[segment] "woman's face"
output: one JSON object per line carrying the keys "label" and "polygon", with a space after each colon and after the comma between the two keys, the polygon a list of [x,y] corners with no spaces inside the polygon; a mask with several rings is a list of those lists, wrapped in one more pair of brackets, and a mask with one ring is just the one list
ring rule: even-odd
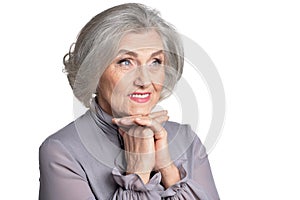
{"label": "woman's face", "polygon": [[130,115],[135,115],[140,114],[144,115],[148,114],[157,103],[160,97],[163,86],[165,75],[165,69],[164,64],[165,60],[162,42],[159,35],[154,30],[142,33],[129,33],[124,36],[120,42],[118,54],[111,64],[107,68],[102,75],[100,79],[98,91],[98,102],[104,111],[114,116],[119,117]]}

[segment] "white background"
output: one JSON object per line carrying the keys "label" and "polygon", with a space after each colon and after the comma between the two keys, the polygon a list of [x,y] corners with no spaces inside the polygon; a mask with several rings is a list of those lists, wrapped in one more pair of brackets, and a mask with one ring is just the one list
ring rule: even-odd
{"label": "white background", "polygon": [[[251,199],[299,199],[300,165],[299,158],[300,146],[298,141],[300,118],[300,69],[300,7],[296,0],[275,1],[259,0],[199,1],[197,5],[191,1],[160,1],[141,1],[161,11],[162,17],[174,24],[180,32],[197,42],[209,55],[217,67],[224,84],[226,96],[226,119],[222,135],[216,146],[209,156],[215,180],[221,198],[230,200]],[[75,41],[77,33],[92,16],[109,7],[126,1],[73,1],[69,0],[59,1],[12,1],[0,4],[0,22],[1,76],[0,80],[1,102],[0,154],[1,162],[1,199],[37,199],[39,183],[38,148],[44,139],[73,120],[73,98],[65,76],[62,72],[62,57],[67,51],[70,44]]]}

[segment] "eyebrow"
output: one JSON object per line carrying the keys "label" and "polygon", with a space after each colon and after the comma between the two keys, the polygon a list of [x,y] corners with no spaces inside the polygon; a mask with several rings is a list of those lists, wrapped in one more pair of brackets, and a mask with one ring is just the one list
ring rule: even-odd
{"label": "eyebrow", "polygon": [[[126,54],[130,55],[134,57],[138,57],[138,54],[136,52],[124,49],[121,49],[118,53],[118,55]],[[163,50],[159,50],[157,51],[153,53],[152,53],[150,57],[153,57],[162,53],[163,53]]]}

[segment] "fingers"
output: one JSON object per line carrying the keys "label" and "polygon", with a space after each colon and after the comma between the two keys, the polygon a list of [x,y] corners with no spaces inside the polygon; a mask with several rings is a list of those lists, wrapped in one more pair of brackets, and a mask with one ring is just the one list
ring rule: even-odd
{"label": "fingers", "polygon": [[126,132],[120,128],[119,127],[119,132],[122,137],[124,137],[124,135]]}
{"label": "fingers", "polygon": [[119,127],[123,129],[124,131],[128,132],[132,126],[135,126],[136,124],[134,120],[134,117],[132,116],[130,117],[118,118],[114,118],[113,117],[112,122],[115,124]]}
{"label": "fingers", "polygon": [[147,115],[148,116],[151,118],[156,118],[162,116],[166,116],[168,114],[167,110],[160,110],[162,111],[153,112]]}
{"label": "fingers", "polygon": [[129,136],[131,136],[135,138],[147,139],[148,137],[148,139],[153,138],[154,134],[152,130],[150,128],[138,126],[136,126],[132,128],[127,132]]}
{"label": "fingers", "polygon": [[[166,138],[167,133],[165,129],[163,127],[162,123],[167,121],[169,119],[169,115],[168,117],[166,109],[161,111],[155,112],[149,114],[145,116],[139,115],[131,116],[120,118],[113,118],[112,121],[115,124],[120,127],[123,132],[120,132],[121,135],[124,136],[124,132],[131,136],[142,138],[147,138],[151,136],[155,139],[157,140],[161,139]],[[143,129],[147,128],[146,127],[151,129],[152,132],[148,134],[146,129],[146,133],[144,133]],[[141,126],[138,128],[134,127],[136,126]],[[129,131],[131,130],[135,129],[134,130],[136,131]],[[137,129],[142,129],[138,131],[137,130]],[[135,134],[138,133],[140,134]]]}
{"label": "fingers", "polygon": [[164,129],[162,125],[155,120],[151,119],[152,118],[142,117],[138,117],[140,118],[136,118],[135,120],[138,125],[143,126],[149,127],[154,133],[154,137],[156,140],[164,138],[167,134],[166,130]]}
{"label": "fingers", "polygon": [[162,115],[155,118],[151,118],[153,119],[157,121],[157,122],[161,124],[169,120],[169,116],[167,115]]}
{"label": "fingers", "polygon": [[134,121],[134,120],[136,117],[140,117],[142,115],[137,115],[135,116],[131,116],[120,118],[114,118],[113,117],[112,122],[115,124],[119,126],[130,126],[135,124]]}
{"label": "fingers", "polygon": [[159,169],[165,166],[170,163],[170,158],[168,150],[167,131],[163,128],[162,122],[167,121],[169,117],[167,116],[165,111],[159,111],[161,112],[152,113],[146,116],[133,116],[115,119],[112,121],[119,126],[119,131],[124,141],[124,146],[128,172],[134,172],[132,173],[142,172],[146,172],[150,171],[154,168]]}
{"label": "fingers", "polygon": [[119,128],[119,132],[123,139],[130,137],[138,138],[143,139],[148,139],[153,138],[154,134],[154,133],[150,128],[138,126],[134,126],[127,131],[126,131],[121,128]]}
{"label": "fingers", "polygon": [[129,116],[121,118],[113,118],[112,121],[115,124],[122,127],[129,127],[133,125],[136,125],[136,120],[134,119],[141,117],[147,117],[155,120],[160,123],[162,123],[168,120],[169,118],[169,117],[166,110],[161,110],[163,111],[159,111],[151,113],[145,116],[139,115]]}

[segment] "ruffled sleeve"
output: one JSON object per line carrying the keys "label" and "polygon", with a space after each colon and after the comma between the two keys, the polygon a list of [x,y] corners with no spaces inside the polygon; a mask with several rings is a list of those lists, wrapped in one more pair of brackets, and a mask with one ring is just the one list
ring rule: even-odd
{"label": "ruffled sleeve", "polygon": [[161,174],[157,173],[151,178],[147,184],[144,184],[143,182],[137,174],[122,175],[118,169],[114,168],[112,172],[114,180],[118,185],[119,187],[115,192],[112,198],[112,200],[128,200],[126,199],[135,200],[145,199],[154,200],[161,199],[161,193],[162,193],[164,189],[160,184],[161,178]]}
{"label": "ruffled sleeve", "polygon": [[200,141],[197,137],[193,143],[190,153],[190,156],[187,156],[186,159],[183,159],[177,162],[179,164],[176,164],[180,172],[181,180],[175,184],[165,190],[161,195],[162,199],[171,200],[183,200],[187,199],[192,200],[218,200],[219,196],[216,189],[211,170],[210,166],[204,146],[203,146]]}
{"label": "ruffled sleeve", "polygon": [[194,200],[200,200],[198,199],[204,200],[208,200],[219,199],[217,194],[211,194],[209,193],[214,191],[206,191],[203,186],[188,177],[187,173],[183,166],[180,166],[179,169],[182,179],[178,182],[167,189],[161,194],[162,199],[175,200],[187,200],[185,199]]}
{"label": "ruffled sleeve", "polygon": [[185,157],[175,161],[175,164],[178,168],[180,173],[181,179],[180,181],[166,189],[165,190],[161,184],[161,173],[156,173],[150,180],[148,184],[144,184],[137,174],[122,175],[117,168],[114,168],[112,173],[115,181],[119,187],[114,193],[113,200],[125,200],[130,199],[134,200],[143,199],[156,200],[160,199],[171,200],[218,200],[219,198],[215,185],[211,171],[209,162],[204,147],[198,138],[196,138]]}

